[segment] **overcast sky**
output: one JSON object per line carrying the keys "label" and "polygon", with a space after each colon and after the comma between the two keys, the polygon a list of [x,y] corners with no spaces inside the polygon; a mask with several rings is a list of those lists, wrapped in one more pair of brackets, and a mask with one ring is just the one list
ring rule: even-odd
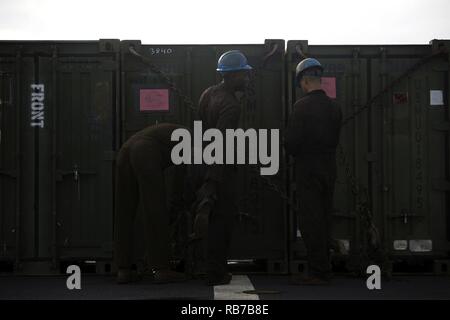
{"label": "overcast sky", "polygon": [[373,0],[369,1],[355,0],[314,0],[309,1],[261,0],[244,1],[240,0],[146,0],[71,0],[0,0],[0,40],[95,40],[101,38],[138,39],[147,44],[164,44],[263,43],[264,39],[309,40],[309,44],[426,44],[432,39],[450,39],[450,0]]}

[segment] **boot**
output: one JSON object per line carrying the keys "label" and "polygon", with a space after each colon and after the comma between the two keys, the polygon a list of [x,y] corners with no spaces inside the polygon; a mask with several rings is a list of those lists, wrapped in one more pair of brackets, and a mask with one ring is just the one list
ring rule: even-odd
{"label": "boot", "polygon": [[166,269],[162,269],[160,270],[155,270],[153,273],[153,283],[159,284],[170,283],[178,282],[182,282],[187,280],[187,278],[184,273],[182,273]]}
{"label": "boot", "polygon": [[118,284],[125,284],[138,281],[140,280],[136,271],[133,271],[129,269],[119,269],[117,274],[117,278],[116,280]]}
{"label": "boot", "polygon": [[213,275],[215,276],[209,275],[207,277],[206,284],[207,286],[226,285],[230,283],[232,278],[232,274],[230,273],[226,273],[224,274],[219,276]]}

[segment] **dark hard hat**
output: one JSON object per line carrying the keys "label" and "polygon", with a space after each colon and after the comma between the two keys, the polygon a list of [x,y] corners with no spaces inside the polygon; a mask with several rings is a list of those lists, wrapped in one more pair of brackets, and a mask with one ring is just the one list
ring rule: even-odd
{"label": "dark hard hat", "polygon": [[323,68],[319,61],[313,58],[306,58],[299,63],[296,68],[296,77],[297,83],[299,83],[301,79],[301,77],[306,75],[318,77],[321,77],[323,72]]}
{"label": "dark hard hat", "polygon": [[243,53],[238,50],[232,50],[226,52],[222,54],[218,61],[217,71],[222,73],[223,72],[228,72],[245,70],[249,70],[254,69],[248,64],[247,59]]}

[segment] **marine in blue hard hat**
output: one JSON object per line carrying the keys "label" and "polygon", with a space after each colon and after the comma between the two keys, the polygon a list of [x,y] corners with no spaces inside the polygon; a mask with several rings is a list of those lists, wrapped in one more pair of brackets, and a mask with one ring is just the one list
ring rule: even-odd
{"label": "marine in blue hard hat", "polygon": [[246,57],[241,51],[237,50],[232,50],[226,52],[222,54],[218,61],[218,66],[216,70],[219,72],[228,72],[244,70],[252,70],[253,68],[249,65]]}
{"label": "marine in blue hard hat", "polygon": [[249,71],[253,69],[248,63],[246,56],[239,50],[232,50],[224,53],[219,57],[216,71],[220,73],[223,76],[226,87],[230,88],[233,90],[240,91],[244,90],[247,86],[250,80],[249,75]]}
{"label": "marine in blue hard hat", "polygon": [[308,264],[308,277],[301,277],[293,276],[292,283],[302,285],[325,285],[330,283],[332,276],[330,253],[332,248],[331,227],[333,208],[333,198],[337,171],[336,164],[336,149],[339,139],[342,116],[341,110],[338,104],[327,96],[321,85],[321,77],[324,69],[318,60],[311,58],[303,59],[297,66],[296,71],[297,84],[301,87],[304,94],[293,106],[288,125],[285,131],[285,148],[288,154],[295,158],[295,165],[297,198],[299,205],[298,215],[299,227],[306,247]]}
{"label": "marine in blue hard hat", "polygon": [[[237,196],[236,192],[238,180],[235,166],[219,164],[205,165],[199,169],[197,175],[191,181],[198,181],[195,187],[197,201],[195,206],[196,216],[194,223],[194,231],[202,241],[206,241],[206,284],[211,286],[228,284],[233,276],[229,273],[227,262],[231,240],[233,221],[234,217],[237,212]],[[242,107],[236,93],[245,90],[249,82],[250,73],[252,69],[243,53],[237,50],[231,50],[222,54],[218,60],[216,71],[223,75],[223,81],[206,89],[202,94],[199,101],[198,118],[202,121],[203,127],[208,129],[213,128],[224,132],[228,129],[238,129],[239,121]],[[206,226],[207,230],[200,230]],[[207,237],[201,237],[206,233]]]}
{"label": "marine in blue hard hat", "polygon": [[296,68],[296,77],[297,85],[299,85],[301,80],[304,76],[315,78],[320,78],[322,75],[324,70],[322,66],[319,61],[313,58],[306,58],[299,63]]}

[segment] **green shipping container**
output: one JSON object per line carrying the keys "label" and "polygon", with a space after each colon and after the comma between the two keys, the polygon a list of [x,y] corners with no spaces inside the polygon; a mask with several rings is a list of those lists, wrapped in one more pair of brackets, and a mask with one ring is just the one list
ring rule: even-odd
{"label": "green shipping container", "polygon": [[[389,259],[393,260],[397,257],[448,257],[450,250],[450,222],[448,183],[449,178],[448,95],[449,75],[448,54],[440,54],[442,48],[448,48],[448,41],[433,41],[430,45],[350,46],[319,45],[309,46],[307,41],[289,41],[287,49],[288,85],[288,109],[302,94],[293,84],[296,64],[307,56],[317,58],[325,67],[322,85],[327,94],[338,102],[342,108],[345,124],[342,129],[340,142],[343,152],[337,154],[338,173],[335,191],[333,219],[333,238],[339,241],[348,261],[358,262],[367,245],[366,240],[367,230],[363,225],[363,218],[357,208],[365,199],[374,224],[379,233],[381,244]],[[300,271],[306,253],[299,230],[295,212],[291,210],[289,235],[291,266],[291,272]],[[291,199],[295,201],[294,171],[290,169]],[[358,188],[360,197],[354,195],[354,187]]]}
{"label": "green shipping container", "polygon": [[[2,105],[2,174],[1,178],[2,212],[2,243],[9,254],[16,254],[16,271],[28,273],[37,273],[59,272],[60,260],[99,259],[112,259],[113,168],[116,120],[116,112],[118,104],[119,68],[119,40],[103,40],[83,42],[55,42],[45,41],[31,42],[1,43]],[[20,236],[12,243],[11,230],[15,230]],[[7,48],[11,57],[2,56]]]}
{"label": "green shipping container", "polygon": [[449,66],[448,53],[441,54],[441,49],[450,49],[450,41],[433,40],[430,45],[416,46],[379,46],[377,55],[370,60],[372,94],[376,94],[389,84],[398,79],[371,108],[370,129],[372,152],[375,160],[371,168],[373,211],[378,218],[378,223],[383,233],[384,245],[393,259],[397,257],[404,259],[420,255],[436,258],[448,257],[450,253],[449,163],[449,118],[448,103],[449,81]]}
{"label": "green shipping container", "polygon": [[[337,158],[338,169],[333,216],[333,238],[338,239],[343,251],[336,259],[358,263],[367,246],[367,233],[359,207],[366,204],[379,235],[381,243],[389,259],[450,259],[450,150],[448,97],[450,40],[434,40],[428,45],[310,45],[304,40],[288,41],[286,49],[284,40],[266,40],[264,44],[232,45],[144,45],[139,41],[100,40],[92,41],[0,41],[0,262],[14,263],[16,271],[26,273],[57,272],[64,263],[88,260],[109,261],[113,258],[114,158],[121,145],[134,133],[157,122],[173,122],[191,126],[200,94],[208,87],[221,81],[216,69],[217,59],[227,50],[238,49],[244,52],[255,69],[250,89],[242,105],[241,128],[284,129],[293,105],[303,92],[294,86],[295,66],[305,57],[316,57],[324,66],[323,86],[328,95],[341,105],[346,122],[342,130],[340,143],[343,151]],[[263,262],[267,272],[301,272],[306,254],[294,208],[296,196],[293,164],[280,148],[280,171],[269,179],[260,176],[259,171],[244,165],[239,168],[239,213],[236,217],[230,259]],[[174,255],[181,255],[191,221],[188,216],[183,216],[175,241]],[[136,258],[142,254],[142,218],[139,214],[136,224]],[[163,94],[165,102],[156,108],[144,101],[154,90]],[[176,183],[167,183],[168,192],[173,194]],[[175,176],[173,170],[167,171],[168,182]],[[146,63],[130,51],[130,47],[145,59]],[[166,80],[175,84],[175,91]]]}
{"label": "green shipping container", "polygon": [[[266,40],[265,44],[252,45],[143,45],[138,41],[122,41],[122,86],[121,133],[122,143],[134,133],[146,126],[161,122],[173,122],[192,127],[192,122],[200,95],[208,87],[221,81],[220,75],[215,71],[218,59],[222,53],[234,49],[241,50],[248,58],[250,64],[255,67],[254,79],[247,98],[242,107],[241,128],[272,129],[281,129],[284,124],[284,78],[284,40]],[[239,213],[236,217],[230,258],[234,260],[262,260],[268,269],[278,272],[287,272],[286,229],[286,215],[282,199],[277,193],[270,189],[261,177],[243,165],[239,170],[239,182],[237,186],[239,197]],[[157,109],[153,109],[144,103],[146,94],[151,94],[152,90],[159,90],[167,95],[166,102]],[[282,167],[278,174],[271,179],[284,190],[284,171]],[[130,53],[130,46],[148,61],[156,67],[157,72],[140,58]],[[168,77],[183,96],[174,91],[163,77]],[[136,245],[142,244],[142,240],[138,240]],[[283,154],[279,162],[283,164]],[[143,224],[137,223],[137,229]],[[192,105],[185,101],[192,100]],[[160,76],[158,72],[162,72],[164,76]]]}

